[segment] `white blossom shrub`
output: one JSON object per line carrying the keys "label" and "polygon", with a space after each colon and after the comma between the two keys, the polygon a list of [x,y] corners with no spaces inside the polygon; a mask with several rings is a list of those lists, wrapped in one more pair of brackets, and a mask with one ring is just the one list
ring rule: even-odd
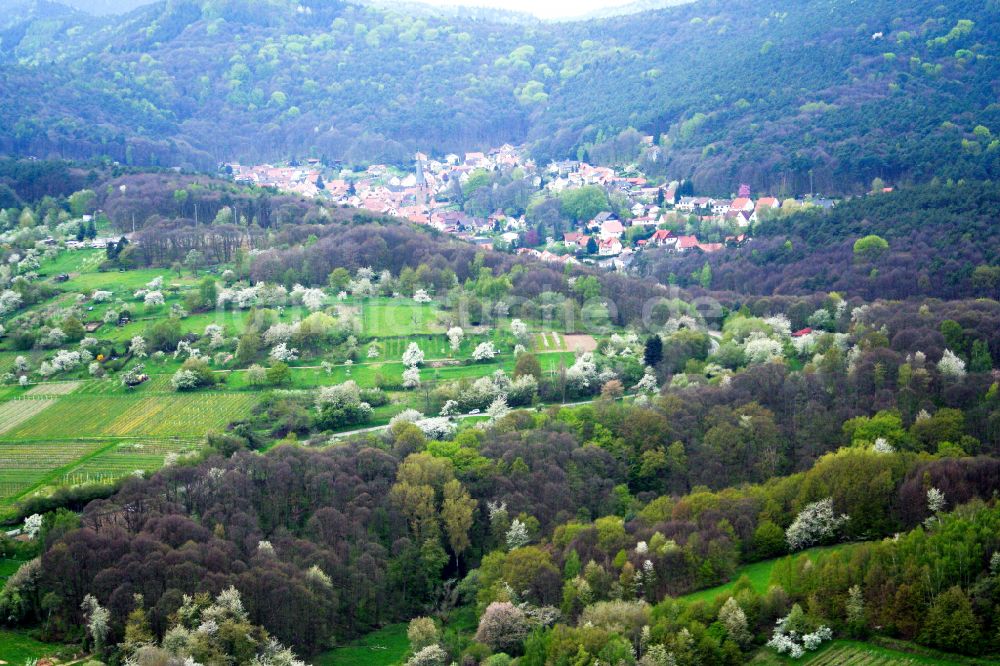
{"label": "white blossom shrub", "polygon": [[874,452],[883,454],[894,453],[895,451],[894,447],[884,438],[878,437],[875,441],[872,448]]}
{"label": "white blossom shrub", "polygon": [[464,337],[464,332],[462,328],[457,326],[455,326],[448,329],[447,335],[452,352],[458,352]]}
{"label": "white blossom shrub", "polygon": [[402,377],[403,381],[402,384],[404,388],[411,389],[419,387],[421,382],[420,377],[420,372],[418,367],[414,365],[406,368],[403,373]]}
{"label": "white blossom shrub", "polygon": [[457,424],[449,418],[444,416],[423,418],[416,421],[414,423],[428,439],[444,440],[454,435],[457,429]]}
{"label": "white blossom shrub", "polygon": [[439,415],[443,417],[448,417],[455,416],[461,413],[461,408],[456,400],[449,399],[444,404]]}
{"label": "white blossom shrub", "polygon": [[414,294],[413,300],[418,303],[429,303],[432,299],[424,289],[417,289]]}
{"label": "white blossom shrub", "polygon": [[18,309],[23,302],[22,294],[12,290],[8,289],[0,293],[0,315],[6,315]]}
{"label": "white blossom shrub", "polygon": [[496,357],[497,353],[493,343],[489,341],[478,344],[473,353],[473,358],[476,362],[481,361],[491,360]]}
{"label": "white blossom shrub", "polygon": [[780,358],[783,352],[783,348],[781,342],[770,338],[758,331],[753,331],[744,343],[744,354],[748,363],[755,364],[761,364],[766,363],[775,358]]}
{"label": "white blossom shrub", "polygon": [[522,610],[510,602],[493,602],[486,609],[481,617],[475,637],[477,641],[487,645],[496,652],[516,652],[532,627],[528,618]]}
{"label": "white blossom shrub", "polygon": [[287,343],[291,341],[292,337],[298,333],[301,325],[297,322],[292,324],[282,322],[278,322],[270,326],[263,336],[263,340],[266,345],[275,345],[279,343]]}
{"label": "white blossom shrub", "polygon": [[286,343],[277,343],[271,350],[269,354],[270,358],[275,361],[286,362],[294,361],[298,359],[298,350],[294,348],[289,348]]}
{"label": "white blossom shrub", "polygon": [[414,423],[424,418],[424,414],[413,408],[408,408],[397,414],[390,419],[389,424],[390,428],[399,423]]}
{"label": "white blossom shrub", "polygon": [[806,632],[800,625],[804,623],[793,620],[795,616],[802,616],[801,608],[795,605],[789,615],[779,619],[776,623],[772,637],[766,645],[780,654],[786,654],[793,659],[801,658],[808,651],[814,651],[824,642],[832,639],[832,630],[826,626],[820,626],[811,632]]}
{"label": "white blossom shrub", "polygon": [[51,328],[45,332],[41,339],[41,346],[45,348],[54,348],[61,345],[65,342],[67,335],[59,328]]}
{"label": "white blossom shrub", "polygon": [[91,300],[96,303],[100,303],[108,301],[113,298],[113,294],[111,291],[99,290],[95,290],[91,296]]}
{"label": "white blossom shrub", "polygon": [[528,326],[520,319],[516,318],[511,320],[511,332],[522,343],[528,339]]}
{"label": "white blossom shrub", "polygon": [[164,283],[164,276],[158,276],[146,284],[147,290],[160,290]]}
{"label": "white blossom shrub", "polygon": [[574,364],[566,370],[566,380],[572,387],[578,390],[584,390],[590,388],[598,379],[597,369],[592,352],[585,352],[575,360]]}
{"label": "white blossom shrub", "polygon": [[634,389],[638,392],[646,394],[655,394],[659,392],[659,385],[655,373],[651,368],[647,368],[643,376],[635,386]]}
{"label": "white blossom shrub", "polygon": [[147,355],[147,348],[145,339],[141,335],[136,335],[130,340],[129,347],[130,350],[133,355],[138,358],[145,358]]}
{"label": "white blossom shrub", "polygon": [[149,291],[143,297],[144,305],[148,307],[162,306],[166,301],[161,291]]}
{"label": "white blossom shrub", "polygon": [[445,666],[448,660],[448,656],[444,649],[434,643],[423,648],[418,651],[406,662],[406,666]]}
{"label": "white blossom shrub", "polygon": [[786,531],[786,540],[791,550],[799,550],[833,537],[848,521],[849,517],[844,514],[839,515],[834,514],[832,497],[806,505]]}
{"label": "white blossom shrub", "polygon": [[366,356],[370,359],[378,358],[380,354],[377,344],[373,342],[369,345]]}
{"label": "white blossom shrub", "polygon": [[200,380],[198,374],[193,371],[181,369],[176,372],[171,378],[171,385],[175,391],[182,391],[195,389],[199,386]]}
{"label": "white blossom shrub", "polygon": [[42,526],[42,516],[38,512],[25,518],[21,533],[23,533],[32,539],[36,538]]}
{"label": "white blossom shrub", "polygon": [[320,289],[314,288],[304,289],[301,298],[302,302],[305,307],[313,313],[322,309],[325,301],[325,293]]}

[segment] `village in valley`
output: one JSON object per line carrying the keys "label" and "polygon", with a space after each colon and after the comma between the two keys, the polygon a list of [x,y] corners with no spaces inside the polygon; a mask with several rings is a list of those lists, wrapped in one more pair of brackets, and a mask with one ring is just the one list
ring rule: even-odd
{"label": "village in valley", "polygon": [[[637,167],[615,168],[591,165],[581,160],[554,161],[541,168],[518,148],[507,144],[489,151],[449,154],[438,160],[416,152],[411,170],[378,163],[356,172],[314,158],[284,166],[226,164],[223,171],[238,183],[326,199],[334,203],[429,226],[489,249],[525,254],[547,262],[563,264],[588,263],[624,273],[643,249],[658,248],[668,251],[711,253],[747,242],[757,221],[810,206],[833,207],[834,200],[815,197],[803,199],[754,196],[748,185],[739,185],[734,197],[694,196],[689,182],[647,177]],[[477,175],[502,173],[524,182],[534,198],[555,198],[574,189],[597,187],[607,194],[607,205],[591,217],[572,221],[571,228],[558,235],[539,236],[527,216],[499,208],[481,217],[462,209],[461,193]],[[645,137],[646,149],[656,150],[652,137]]]}

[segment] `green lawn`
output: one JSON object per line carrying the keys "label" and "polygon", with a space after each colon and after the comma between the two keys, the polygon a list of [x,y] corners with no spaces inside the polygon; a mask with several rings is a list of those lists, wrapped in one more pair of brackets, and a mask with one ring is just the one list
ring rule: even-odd
{"label": "green lawn", "polygon": [[362,304],[362,334],[367,337],[377,337],[381,335],[405,336],[422,334],[444,333],[444,327],[437,322],[439,307],[432,303],[422,304],[401,299],[386,299],[380,298],[367,300]]}
{"label": "green lawn", "polygon": [[387,626],[377,631],[368,634],[354,643],[321,654],[309,660],[315,666],[390,666],[402,662],[409,649],[406,622]]}
{"label": "green lawn", "polygon": [[21,560],[6,558],[0,558],[0,581],[14,574],[24,562]]}
{"label": "green lawn", "polygon": [[[755,591],[761,593],[766,591],[775,565],[785,558],[776,558],[750,564],[737,569],[732,580],[722,585],[697,591],[680,597],[684,601],[692,602],[699,601],[712,602],[717,597],[731,591],[742,576],[748,577]],[[814,560],[821,554],[828,554],[849,547],[846,543],[832,546],[812,548],[788,557],[798,557],[807,556]]]}
{"label": "green lawn", "polygon": [[66,645],[42,643],[32,638],[25,632],[0,629],[0,659],[12,666],[19,666],[28,660],[37,659],[55,654],[66,650]]}

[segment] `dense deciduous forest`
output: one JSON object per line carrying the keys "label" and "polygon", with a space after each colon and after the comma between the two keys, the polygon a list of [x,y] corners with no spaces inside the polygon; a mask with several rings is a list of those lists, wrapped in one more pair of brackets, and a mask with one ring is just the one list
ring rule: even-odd
{"label": "dense deciduous forest", "polygon": [[[687,286],[700,282],[693,274],[708,263],[712,273],[711,289],[734,292],[735,298],[773,294],[806,294],[818,291],[834,291],[868,298],[908,298],[918,296],[955,298],[970,294],[996,299],[1000,292],[1000,243],[995,228],[996,205],[1000,197],[1000,186],[990,182],[938,183],[844,201],[831,210],[815,208],[765,220],[755,227],[753,240],[741,247],[713,254],[667,255],[644,257],[644,271],[662,281]],[[874,235],[887,243],[867,250],[861,239]]]}
{"label": "dense deciduous forest", "polygon": [[556,24],[485,20],[479,15],[407,15],[360,3],[276,0],[179,0],[154,4],[124,16],[95,18],[37,1],[0,24],[0,151],[81,159],[105,155],[128,164],[213,166],[225,159],[266,160],[309,155],[356,161],[406,161],[414,149],[439,152],[527,141],[538,159],[571,157],[604,144],[628,126],[656,137],[660,148],[648,171],[690,179],[700,191],[728,193],[738,181],[774,193],[855,192],[876,177],[898,182],[954,177],[987,178],[997,174],[997,111],[994,98],[997,40],[991,26],[1000,11],[994,0],[895,2],[708,0],[635,15]]}

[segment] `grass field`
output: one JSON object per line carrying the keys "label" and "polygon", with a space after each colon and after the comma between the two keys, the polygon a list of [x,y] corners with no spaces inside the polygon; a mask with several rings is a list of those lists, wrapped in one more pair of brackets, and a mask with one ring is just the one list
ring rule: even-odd
{"label": "grass field", "polygon": [[[711,602],[717,597],[731,591],[741,577],[746,576],[750,581],[755,591],[761,593],[766,592],[775,565],[785,558],[778,558],[750,564],[739,568],[731,581],[719,586],[698,591],[679,597],[683,600],[689,602],[700,601]],[[833,546],[812,548],[788,557],[798,557],[807,556],[814,560],[820,555],[834,552],[849,547],[849,545],[842,544]]]}
{"label": "grass field", "polygon": [[377,631],[368,634],[355,643],[326,652],[310,660],[314,666],[391,666],[402,662],[409,649],[409,642],[407,636],[407,624],[400,623],[387,626]]}
{"label": "grass field", "polygon": [[20,666],[27,661],[49,656],[67,649],[66,646],[39,642],[23,631],[0,629],[0,660],[12,666]]}
{"label": "grass field", "polygon": [[443,333],[445,328],[437,322],[438,307],[431,303],[422,304],[400,299],[386,299],[380,298],[367,300],[362,305],[362,334],[367,337],[375,337],[388,335],[397,336],[405,336],[422,334]]}

